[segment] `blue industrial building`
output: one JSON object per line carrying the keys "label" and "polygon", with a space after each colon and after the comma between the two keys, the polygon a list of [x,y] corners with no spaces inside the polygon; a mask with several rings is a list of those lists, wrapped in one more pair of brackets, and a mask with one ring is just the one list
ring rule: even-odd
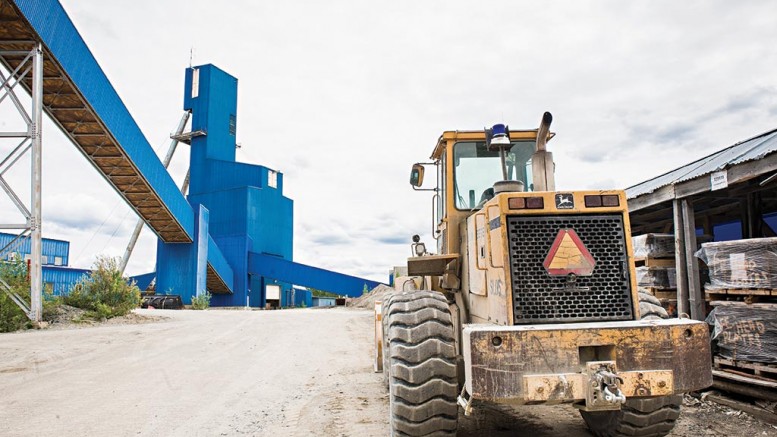
{"label": "blue industrial building", "polygon": [[[42,261],[43,265],[42,272],[44,290],[56,296],[64,295],[68,293],[73,285],[91,272],[88,270],[68,267],[70,242],[61,240],[42,238]],[[0,233],[0,253],[3,259],[12,260],[17,257],[26,260],[30,260],[30,237],[19,237],[14,234]]]}
{"label": "blue industrial building", "polygon": [[[212,65],[186,69],[184,93],[184,110],[191,111],[192,117],[191,132],[202,132],[191,139],[190,168],[190,192],[188,200],[194,210],[207,215],[207,221],[200,220],[234,271],[233,293],[214,294],[210,303],[217,306],[263,306],[267,303],[263,300],[264,277],[248,274],[248,252],[254,252],[291,261],[293,256],[293,201],[283,195],[283,173],[261,166],[236,162],[237,96],[237,79]],[[193,283],[197,275],[182,276],[177,273],[188,265],[194,265],[195,255],[194,245],[184,249],[180,243],[158,243],[157,270],[157,290],[164,292],[171,289],[174,294],[187,294],[186,290],[193,292],[203,285]],[[281,284],[284,291],[291,289],[289,284]]]}
{"label": "blue industrial building", "polygon": [[[0,54],[0,62],[10,71],[19,74],[19,50],[28,50],[39,44],[43,51],[43,66],[49,78],[42,83],[43,110],[91,164],[157,235],[156,291],[180,294],[185,304],[193,297],[208,292],[213,293],[212,306],[266,306],[266,285],[281,286],[280,301],[296,285],[315,288],[350,296],[360,295],[364,287],[373,288],[377,282],[293,262],[293,201],[283,195],[283,174],[266,167],[236,162],[235,155],[237,124],[237,79],[211,65],[189,68],[185,75],[184,107],[192,116],[189,197],[185,197],[164,167],[58,0],[11,0],[3,18],[14,37],[0,42],[0,49],[6,49],[10,55]],[[21,87],[31,91],[28,81],[21,81]]]}
{"label": "blue industrial building", "polygon": [[283,173],[263,166],[236,162],[237,102],[237,79],[212,64],[186,69],[184,85],[184,110],[191,112],[190,192],[187,199],[195,212],[195,242],[189,244],[158,242],[156,291],[182,295],[184,302],[189,302],[192,296],[215,288],[210,286],[205,259],[212,262],[210,255],[201,256],[215,246],[233,272],[231,293],[214,293],[210,303],[215,306],[240,306],[263,307],[268,304],[267,287],[272,287],[272,306],[286,306],[297,305],[293,284],[311,286],[345,294],[361,294],[364,284],[372,288],[376,282],[343,275],[293,262],[293,201],[283,194]]}

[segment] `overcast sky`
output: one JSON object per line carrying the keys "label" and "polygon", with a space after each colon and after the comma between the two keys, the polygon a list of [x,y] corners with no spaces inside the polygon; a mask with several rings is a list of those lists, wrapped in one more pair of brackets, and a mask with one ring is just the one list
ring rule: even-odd
{"label": "overcast sky", "polygon": [[[182,113],[183,77],[193,47],[193,65],[212,63],[239,78],[238,129],[238,160],[274,168],[285,174],[285,194],[294,200],[295,261],[384,281],[391,266],[405,263],[411,235],[419,232],[431,248],[431,195],[412,191],[407,181],[411,164],[426,160],[443,130],[468,130],[503,122],[514,128],[536,128],[543,111],[553,112],[555,137],[548,145],[554,153],[558,189],[625,188],[761,132],[777,128],[777,1],[672,1],[611,2],[314,1],[237,2],[136,0],[132,2],[63,0],[64,7],[157,153],[163,155]],[[51,123],[44,125],[44,236],[71,240],[71,265],[88,268],[98,254],[121,256],[137,218],[97,172]],[[146,228],[127,271],[134,275],[154,270],[156,239]],[[181,182],[188,162],[188,148],[180,147],[170,171]],[[9,220],[10,204],[0,202],[3,218]],[[17,185],[27,183],[17,172],[10,176]]]}

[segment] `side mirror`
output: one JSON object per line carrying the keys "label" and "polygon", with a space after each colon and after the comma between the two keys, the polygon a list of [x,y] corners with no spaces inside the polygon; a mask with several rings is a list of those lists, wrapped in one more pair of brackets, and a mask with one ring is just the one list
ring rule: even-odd
{"label": "side mirror", "polygon": [[415,187],[421,187],[423,183],[425,169],[423,165],[419,164],[414,164],[411,171],[410,180],[410,184]]}

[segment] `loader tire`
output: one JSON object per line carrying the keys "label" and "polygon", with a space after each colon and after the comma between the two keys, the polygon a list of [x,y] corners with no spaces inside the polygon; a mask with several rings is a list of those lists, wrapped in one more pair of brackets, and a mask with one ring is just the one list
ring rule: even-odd
{"label": "loader tire", "polygon": [[383,349],[382,353],[383,369],[383,382],[387,389],[389,388],[389,371],[390,363],[389,354],[388,325],[387,321],[388,315],[388,309],[390,298],[394,295],[390,295],[383,299],[381,318],[382,322],[382,341]]}
{"label": "loader tire", "polygon": [[638,295],[639,301],[640,320],[645,320],[668,319],[669,317],[668,313],[661,305],[660,301],[655,297],[649,294],[640,291]]}
{"label": "loader tire", "polygon": [[598,437],[619,437],[624,436],[657,437],[665,436],[673,429],[681,411],[682,395],[674,395],[645,399],[628,399],[621,410],[615,411],[589,412],[581,411],[582,416],[591,432]]}
{"label": "loader tire", "polygon": [[389,404],[391,436],[456,436],[458,408],[457,401],[458,389],[455,338],[454,328],[448,303],[442,294],[429,291],[398,292],[389,299],[384,324],[387,343],[385,347],[388,356]]}
{"label": "loader tire", "polygon": [[[613,411],[589,412],[581,411],[581,415],[592,433],[598,437],[616,437],[627,436],[650,437],[662,437],[672,431],[680,414],[683,396],[679,394],[675,395],[643,399],[628,399],[621,410]],[[642,320],[653,320],[670,318],[658,299],[651,295],[643,292],[639,292],[639,309]]]}

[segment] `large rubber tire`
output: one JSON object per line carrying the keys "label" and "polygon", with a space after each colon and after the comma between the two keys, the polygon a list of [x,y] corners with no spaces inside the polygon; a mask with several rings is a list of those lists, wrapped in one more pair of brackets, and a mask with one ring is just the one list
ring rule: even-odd
{"label": "large rubber tire", "polygon": [[390,365],[389,352],[388,329],[388,315],[389,301],[393,295],[389,295],[383,300],[381,317],[382,323],[382,344],[383,350],[382,354],[383,366],[383,382],[388,390],[390,381],[389,372]]}
{"label": "large rubber tire", "polygon": [[390,425],[393,436],[456,436],[458,408],[457,402],[458,388],[454,327],[447,301],[442,294],[428,291],[413,291],[394,294],[389,300],[384,321],[387,342],[386,349],[388,353]]}
{"label": "large rubber tire", "polygon": [[660,301],[655,297],[649,294],[642,292],[638,292],[639,300],[639,309],[642,320],[669,319],[668,313],[661,305]]}
{"label": "large rubber tire", "polygon": [[[627,436],[650,437],[662,437],[672,431],[680,414],[683,397],[681,394],[661,397],[642,399],[628,399],[621,410],[613,411],[589,412],[581,411],[581,415],[593,434],[598,437],[618,437]],[[642,320],[665,319],[670,317],[655,297],[646,293],[639,292],[639,309]]]}

